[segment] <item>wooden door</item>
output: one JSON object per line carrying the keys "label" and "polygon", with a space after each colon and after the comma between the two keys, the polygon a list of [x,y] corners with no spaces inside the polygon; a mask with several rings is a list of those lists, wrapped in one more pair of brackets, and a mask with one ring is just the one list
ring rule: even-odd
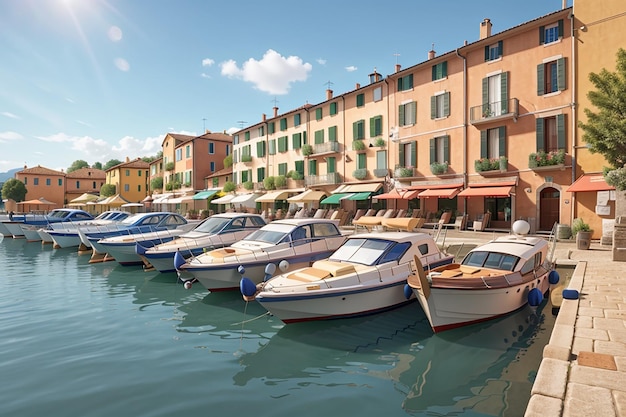
{"label": "wooden door", "polygon": [[540,209],[539,230],[544,231],[549,231],[554,227],[554,223],[558,223],[560,211],[560,193],[557,189],[550,187],[542,190],[540,194]]}

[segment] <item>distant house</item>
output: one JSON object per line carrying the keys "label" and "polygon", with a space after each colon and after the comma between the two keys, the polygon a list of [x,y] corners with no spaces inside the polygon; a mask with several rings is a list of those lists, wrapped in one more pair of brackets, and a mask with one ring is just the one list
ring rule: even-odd
{"label": "distant house", "polygon": [[105,183],[106,178],[106,174],[104,170],[92,168],[83,168],[67,173],[66,176],[66,191],[65,200],[68,202],[76,198],[85,193],[90,193],[95,195],[99,195],[100,189]]}
{"label": "distant house", "polygon": [[139,158],[132,160],[126,157],[126,161],[106,170],[106,184],[113,184],[116,188],[116,193],[129,202],[140,202],[148,195],[149,169],[150,164]]}
{"label": "distant house", "polygon": [[[52,207],[39,207],[42,209],[48,209],[56,207],[61,207],[66,203],[65,198],[65,179],[66,175],[63,171],[58,171],[43,167],[39,165],[31,168],[24,166],[23,170],[16,172],[15,178],[20,181],[26,186],[27,192],[25,200],[31,200],[43,198],[56,204]],[[35,210],[35,207],[30,208]]]}

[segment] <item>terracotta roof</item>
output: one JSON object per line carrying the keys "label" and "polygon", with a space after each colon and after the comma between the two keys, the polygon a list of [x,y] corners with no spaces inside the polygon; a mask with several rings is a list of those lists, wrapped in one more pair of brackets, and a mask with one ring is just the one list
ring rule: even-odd
{"label": "terracotta roof", "polygon": [[162,146],[163,144],[167,138],[167,136],[173,137],[175,141],[174,146],[176,146],[180,143],[194,138],[194,136],[187,135],[183,134],[173,133],[167,133],[164,138],[161,144]]}
{"label": "terracotta roof", "polygon": [[205,177],[206,178],[210,178],[219,177],[232,174],[233,170],[232,167],[228,167],[230,168],[225,168],[221,170],[217,171],[212,174]]}
{"label": "terracotta roof", "polygon": [[48,175],[52,175],[65,176],[65,173],[61,171],[58,171],[43,167],[42,168],[39,164],[38,166],[30,168],[26,168],[26,167],[22,170],[17,172],[16,175],[21,174],[31,174]]}
{"label": "terracotta roof", "polygon": [[142,169],[145,168],[145,169],[149,168],[150,164],[149,163],[144,161],[140,158],[136,158],[136,159],[119,164],[108,169],[108,170],[105,171],[108,172],[115,169],[124,168],[138,168]]}
{"label": "terracotta roof", "polygon": [[79,178],[100,179],[106,179],[106,174],[104,170],[92,168],[82,168],[68,173],[66,175],[67,178]]}

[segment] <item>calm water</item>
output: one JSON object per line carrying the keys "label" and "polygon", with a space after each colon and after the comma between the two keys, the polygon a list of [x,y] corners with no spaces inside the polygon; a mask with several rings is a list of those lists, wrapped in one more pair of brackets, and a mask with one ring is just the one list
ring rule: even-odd
{"label": "calm water", "polygon": [[72,251],[6,238],[0,242],[0,370],[0,414],[7,416],[116,416],[212,416],[252,414],[256,417],[305,416],[523,416],[540,358],[555,320],[548,304],[534,314],[529,308],[497,321],[433,335],[418,303],[367,318],[285,326],[255,303],[245,304],[238,293],[208,293],[200,284],[186,291],[173,275],[146,273],[138,267],[122,267],[114,263],[88,264],[89,257]]}

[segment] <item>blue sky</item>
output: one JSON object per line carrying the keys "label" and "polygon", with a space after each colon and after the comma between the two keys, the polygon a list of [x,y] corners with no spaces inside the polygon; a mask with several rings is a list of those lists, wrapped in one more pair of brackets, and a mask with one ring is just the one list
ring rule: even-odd
{"label": "blue sky", "polygon": [[95,162],[155,155],[166,132],[201,134],[204,130],[231,131],[260,122],[263,113],[272,116],[275,103],[281,114],[305,104],[323,102],[329,84],[335,95],[354,90],[356,83],[365,84],[375,67],[383,76],[393,73],[396,62],[405,68],[426,60],[432,44],[439,55],[478,39],[480,22],[485,18],[491,19],[494,34],[562,8],[562,0],[529,0],[512,4],[494,0],[444,0],[437,2],[414,0],[379,1],[365,0],[298,2],[287,0],[264,1],[142,0],[0,0],[0,173],[18,167],[40,165],[55,169],[65,169],[78,159]]}

